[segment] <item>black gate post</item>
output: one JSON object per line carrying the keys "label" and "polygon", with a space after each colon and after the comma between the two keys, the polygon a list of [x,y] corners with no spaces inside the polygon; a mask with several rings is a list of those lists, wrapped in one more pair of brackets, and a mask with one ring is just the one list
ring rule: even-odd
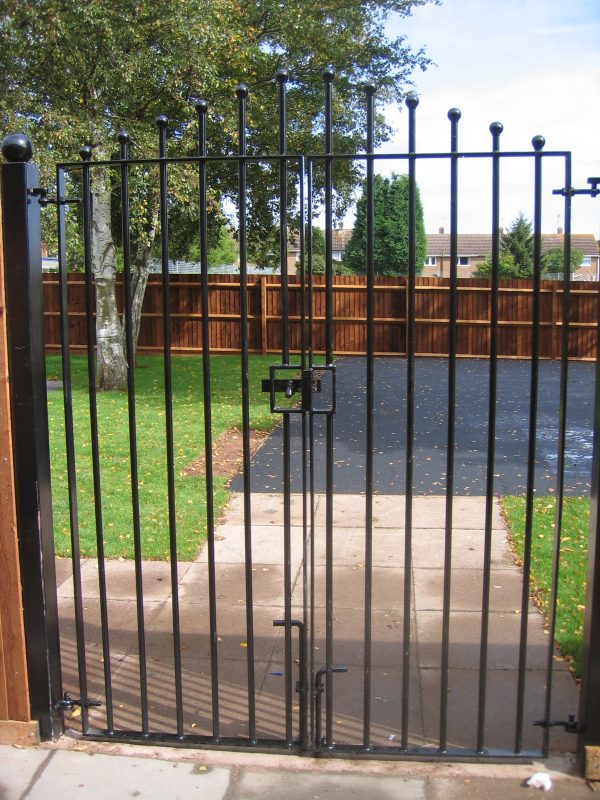
{"label": "black gate post", "polygon": [[580,698],[579,719],[582,724],[582,744],[585,748],[585,773],[587,778],[600,779],[600,323],[597,333],[594,422],[589,544],[588,553],[587,590],[582,661],[582,680]]}
{"label": "black gate post", "polygon": [[63,732],[62,713],[54,708],[61,692],[61,678],[51,497],[45,361],[43,326],[39,175],[37,167],[29,162],[33,153],[31,143],[24,135],[14,134],[3,139],[1,147],[6,162],[1,165],[2,212],[11,414],[17,520],[30,702],[32,718],[40,723],[40,737],[45,741]]}

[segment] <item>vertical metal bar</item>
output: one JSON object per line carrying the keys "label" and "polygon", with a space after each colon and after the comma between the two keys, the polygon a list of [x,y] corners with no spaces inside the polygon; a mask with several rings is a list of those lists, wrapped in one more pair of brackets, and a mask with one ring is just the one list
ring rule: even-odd
{"label": "vertical metal bar", "polygon": [[[218,740],[220,736],[219,688],[218,677],[218,636],[216,598],[215,528],[213,463],[212,442],[212,406],[208,283],[209,279],[208,267],[207,162],[202,160],[199,164],[199,224],[201,275],[202,351],[205,466],[207,533],[209,597],[209,615],[211,670],[211,689],[213,737]],[[200,100],[196,105],[198,116],[198,150],[201,157],[207,157],[206,129],[208,106],[207,101]]]}
{"label": "vertical metal bar", "polygon": [[38,196],[39,174],[36,166],[28,163],[34,153],[31,143],[24,135],[14,134],[3,138],[1,150],[7,162],[1,165],[2,219],[5,292],[15,493],[30,706],[32,718],[39,721],[41,738],[49,740],[63,731],[62,714],[54,708],[61,693],[61,676],[51,495],[43,322],[40,209]]}
{"label": "vertical metal bar", "polygon": [[413,470],[414,416],[415,398],[414,394],[415,326],[416,231],[416,109],[418,105],[418,97],[411,93],[405,98],[409,113],[408,127],[409,173],[409,259],[407,279],[407,344],[406,459],[405,531],[404,578],[402,703],[401,734],[401,746],[404,751],[408,748],[410,683],[411,627],[412,528],[413,496]]}
{"label": "vertical metal bar", "polygon": [[[98,573],[105,693],[107,708],[112,707],[112,685],[106,581],[104,546],[103,521],[99,451],[95,364],[95,339],[94,292],[92,266],[92,228],[93,200],[91,188],[90,162],[92,154],[91,146],[83,146],[79,152],[82,162],[83,230],[86,304],[87,358],[89,404],[92,458]],[[142,683],[142,701],[145,695],[145,688]]]}
{"label": "vertical metal bar", "polygon": [[[284,528],[283,532],[284,556],[284,647],[285,719],[286,741],[289,748],[293,742],[292,717],[293,675],[291,612],[291,504],[290,485],[291,481],[290,464],[290,415],[283,414],[283,454],[282,475]],[[280,245],[282,363],[289,364],[289,297],[287,255],[287,159],[283,158],[279,162],[279,223]],[[279,131],[279,154],[283,156],[287,154],[286,117],[287,113],[286,86],[288,75],[286,70],[279,69],[276,76],[278,87]]]}
{"label": "vertical metal bar", "polygon": [[247,646],[248,712],[249,739],[252,744],[256,743],[256,711],[255,688],[254,646],[253,592],[252,575],[252,530],[251,507],[250,458],[249,379],[248,371],[249,367],[247,280],[247,218],[246,203],[247,197],[246,136],[246,107],[249,88],[244,84],[239,84],[236,90],[238,101],[238,180],[239,215],[240,279],[241,370],[242,404],[243,462],[244,502],[245,558]]}
{"label": "vertical metal bar", "polygon": [[521,614],[515,737],[515,752],[519,754],[522,750],[527,654],[528,613],[530,606],[530,581],[532,534],[534,510],[535,473],[539,376],[539,351],[541,295],[541,233],[542,211],[542,156],[541,151],[545,143],[544,137],[537,136],[531,141],[535,151],[534,166],[534,258],[531,371],[530,390],[529,433],[526,496]]}
{"label": "vertical metal bar", "polygon": [[[327,748],[333,748],[333,687],[332,672],[333,650],[333,416],[328,414],[326,424],[326,605],[326,710],[325,739]],[[333,184],[332,173],[333,163],[331,157],[325,159],[325,250],[326,272],[326,364],[333,364],[333,296],[332,233]],[[327,157],[333,154],[333,89],[332,85],[335,75],[333,68],[329,67],[323,71],[323,79],[325,83],[325,150]]]}
{"label": "vertical metal bar", "polygon": [[[124,130],[119,133],[121,168],[121,216],[123,251],[124,296],[125,342],[127,365],[127,390],[132,510],[134,549],[139,548],[139,560],[136,564],[136,585],[138,603],[138,613],[142,615],[138,622],[143,635],[143,646],[140,650],[140,662],[144,651],[144,663],[145,661],[145,639],[143,613],[143,589],[141,567],[141,539],[140,516],[139,483],[136,413],[135,378],[135,346],[133,338],[131,271],[129,180],[129,134]],[[144,667],[144,682],[146,680]],[[139,588],[137,584],[139,578]]]}
{"label": "vertical metal bar", "polygon": [[[373,516],[373,461],[374,437],[374,243],[374,158],[369,158],[366,164],[367,241],[366,245],[367,301],[367,349],[366,372],[367,387],[366,426],[365,525],[365,582],[363,704],[363,747],[368,751],[371,746],[372,625]],[[367,110],[367,134],[366,150],[367,154],[374,154],[374,136],[375,86],[368,84],[365,88]]]}
{"label": "vertical metal bar", "polygon": [[458,298],[457,277],[458,193],[458,124],[461,114],[457,107],[449,110],[448,115],[451,125],[450,198],[450,269],[449,322],[448,335],[449,339],[448,360],[448,412],[445,523],[445,541],[442,630],[441,675],[439,749],[442,753],[447,751],[448,694],[449,670],[450,618],[452,554],[453,512],[455,437],[455,427],[457,324]]}
{"label": "vertical metal bar", "polygon": [[[302,530],[303,538],[302,561],[303,609],[303,625],[299,630],[303,657],[300,658],[301,706],[302,712],[300,722],[300,741],[303,747],[307,748],[309,744],[308,733],[308,710],[310,694],[310,686],[308,682],[308,621],[309,611],[308,604],[309,564],[308,538],[309,534],[308,483],[309,477],[308,468],[309,448],[311,444],[308,440],[309,430],[308,415],[305,411],[302,415]],[[306,169],[304,155],[299,158],[299,244],[300,250],[299,261],[300,271],[301,365],[303,371],[306,367],[306,283],[305,260],[305,232],[306,216],[305,183]]]}
{"label": "vertical metal bar", "polygon": [[[580,694],[579,719],[583,726],[583,733],[579,738],[580,747],[587,746],[600,747],[600,324],[597,328],[596,345],[594,419],[590,512],[590,519],[586,592],[586,604],[582,656],[582,680]],[[571,159],[568,155],[566,167],[566,189],[570,194],[571,186]],[[569,214],[565,213],[565,246],[570,233],[570,202],[568,203]],[[568,351],[568,339],[563,338],[563,359]],[[565,277],[570,268],[565,248]],[[567,201],[565,197],[565,210],[567,210]]]}
{"label": "vertical metal bar", "polygon": [[[571,233],[571,159],[569,153],[565,160],[564,236],[563,285],[562,310],[561,355],[557,457],[555,528],[555,535],[553,545],[553,556],[548,627],[549,638],[546,669],[545,720],[551,720],[552,686],[556,621],[556,608],[560,567],[560,556],[563,512],[565,459],[567,420],[569,348]],[[543,751],[546,756],[549,751],[550,731],[549,727],[544,727]],[[596,479],[592,478],[592,492],[598,488],[598,475],[596,471]]]}
{"label": "vertical metal bar", "polygon": [[[314,415],[309,413],[309,470],[309,483],[310,505],[309,514],[310,556],[310,593],[309,600],[310,616],[308,668],[308,689],[312,692],[315,681],[314,656],[315,638],[315,496],[314,473]],[[309,369],[313,367],[313,255],[312,223],[313,219],[313,162],[309,159],[307,163],[307,210],[306,214],[307,224],[306,249],[308,276],[308,330],[307,340]],[[310,702],[310,723],[309,740],[314,742],[316,737],[315,703]]]}
{"label": "vertical metal bar", "polygon": [[171,571],[172,613],[173,643],[177,733],[180,738],[184,736],[181,654],[177,549],[177,531],[174,462],[172,376],[171,361],[171,330],[169,273],[168,204],[168,182],[166,152],[166,145],[168,118],[162,115],[156,118],[159,135],[159,159],[161,254],[163,314],[163,347],[167,472],[169,535],[170,567]]}
{"label": "vertical metal bar", "polygon": [[484,552],[482,598],[478,703],[477,740],[477,753],[483,752],[485,739],[489,623],[492,533],[494,502],[494,476],[497,390],[498,313],[500,238],[500,136],[503,130],[502,123],[494,122],[489,126],[492,138],[492,253],[490,330],[488,420],[486,489],[486,501],[484,523]]}
{"label": "vertical metal bar", "polygon": [[[65,172],[58,167],[56,173],[57,197],[57,226],[58,248],[60,315],[62,367],[66,457],[67,467],[72,569],[74,596],[73,601],[80,698],[88,699],[87,668],[81,575],[81,561],[76,468],[73,416],[71,362],[69,343],[68,297],[68,280],[67,265],[65,204],[60,201],[65,197]],[[81,709],[82,733],[86,732],[89,726],[89,713],[85,704]]]}

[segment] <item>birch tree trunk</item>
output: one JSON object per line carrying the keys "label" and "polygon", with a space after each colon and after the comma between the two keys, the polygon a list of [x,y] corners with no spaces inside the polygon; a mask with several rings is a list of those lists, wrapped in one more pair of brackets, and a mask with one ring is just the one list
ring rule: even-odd
{"label": "birch tree trunk", "polygon": [[96,379],[98,390],[124,390],[127,385],[127,366],[123,345],[122,326],[117,307],[116,278],[116,251],[111,230],[111,192],[107,177],[98,170],[94,176],[92,188],[92,230],[91,234],[92,268],[95,282],[96,298]]}
{"label": "birch tree trunk", "polygon": [[131,305],[132,337],[134,353],[137,351],[137,347],[141,325],[142,307],[150,271],[150,263],[151,247],[149,243],[139,244],[133,266],[131,278]]}

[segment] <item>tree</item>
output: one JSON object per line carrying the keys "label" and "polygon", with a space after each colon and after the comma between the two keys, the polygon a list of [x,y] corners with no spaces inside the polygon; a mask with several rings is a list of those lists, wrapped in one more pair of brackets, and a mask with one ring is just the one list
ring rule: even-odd
{"label": "tree", "polygon": [[[499,278],[504,279],[514,279],[523,277],[515,262],[514,256],[509,253],[499,253],[498,270]],[[489,277],[492,273],[492,257],[488,255],[475,271],[473,276],[482,278]]]}
{"label": "tree", "polygon": [[531,222],[521,212],[518,217],[514,220],[508,230],[502,234],[500,248],[503,255],[510,255],[513,257],[516,269],[519,274],[515,276],[525,278],[533,276],[534,268],[534,242]]}
{"label": "tree", "polygon": [[[183,0],[177,4],[167,0],[85,0],[31,0],[27,3],[5,0],[0,18],[0,125],[3,130],[21,130],[32,135],[45,184],[52,186],[56,160],[73,160],[81,144],[91,145],[94,161],[118,156],[117,133],[122,127],[129,131],[133,156],[142,157],[157,155],[156,114],[167,114],[170,152],[177,155],[195,154],[194,102],[201,97],[209,99],[211,154],[236,153],[235,85],[241,80],[249,84],[248,135],[249,151],[277,152],[276,89],[269,87],[279,66],[290,70],[289,107],[295,121],[289,136],[289,152],[315,152],[322,148],[322,66],[331,62],[337,70],[335,114],[336,148],[347,153],[363,145],[364,99],[355,86],[368,78],[379,86],[382,101],[401,100],[412,71],[429,63],[422,50],[413,53],[402,36],[390,41],[384,28],[390,13],[408,17],[412,8],[429,0],[363,0],[349,4],[316,4],[309,0]],[[92,266],[96,286],[97,354],[97,388],[124,388],[126,372],[122,322],[117,312],[116,293],[119,235],[113,223],[118,174],[92,167]],[[132,275],[135,340],[153,247],[160,235],[156,168],[131,170]],[[272,232],[277,203],[278,168],[267,164],[250,188],[249,234],[255,243]],[[197,169],[183,167],[169,171],[170,206],[191,206],[197,187]],[[347,203],[359,176],[359,166],[349,163],[336,166],[337,200]],[[211,209],[226,195],[235,196],[235,170],[211,176]],[[383,141],[390,132],[380,120],[377,137]]]}
{"label": "tree", "polygon": [[[400,176],[392,174],[391,178],[375,175],[374,184],[374,272],[378,275],[392,276],[407,274],[409,261],[409,182],[407,174]],[[367,233],[367,192],[365,186],[357,204],[356,217],[353,232],[345,252],[344,264],[356,273],[366,273]],[[416,187],[416,274],[420,274],[423,268],[426,254],[426,238],[422,205],[420,199],[418,187]]]}
{"label": "tree", "polygon": [[[562,275],[564,271],[564,248],[559,246],[548,250],[542,257],[542,267],[544,273],[557,274]],[[584,257],[583,252],[574,248],[570,252],[570,272],[573,273],[582,263]]]}

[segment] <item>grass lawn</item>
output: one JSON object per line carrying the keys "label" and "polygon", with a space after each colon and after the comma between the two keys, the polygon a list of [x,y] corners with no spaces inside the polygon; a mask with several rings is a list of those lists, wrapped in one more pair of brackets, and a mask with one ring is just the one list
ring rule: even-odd
{"label": "grass lawn", "polygon": [[[556,627],[556,643],[576,675],[580,676],[584,613],[590,505],[589,499],[582,497],[566,497],[564,501],[560,561]],[[549,616],[549,598],[551,587],[555,513],[556,501],[554,497],[537,497],[534,501],[532,540],[531,592],[547,620]],[[502,504],[509,526],[517,558],[522,560],[525,520],[525,497],[503,497]]]}
{"label": "grass lawn", "polygon": [[[164,385],[163,361],[161,356],[140,356],[135,370],[141,539],[143,559],[169,559]],[[185,476],[183,472],[204,450],[204,431],[202,364],[200,356],[179,356],[172,359],[176,516],[179,560],[194,560],[206,533],[206,490],[204,477]],[[131,490],[127,393],[102,392],[97,394],[101,474],[101,491],[105,554],[109,558],[132,558],[134,553]],[[80,544],[82,556],[96,556],[96,533],[86,357],[76,355],[72,360],[73,406]],[[70,556],[71,550],[64,429],[63,392],[54,391],[48,397],[51,450],[53,499],[56,551],[59,556]],[[241,427],[240,356],[212,356],[211,361],[213,440],[224,431]],[[273,357],[251,356],[250,361],[250,426],[256,430],[269,430],[277,424],[279,416],[270,413],[268,395],[261,393],[261,379],[266,376]],[[218,516],[228,497],[225,477],[214,479],[215,512]],[[47,379],[61,380],[61,356],[50,356],[47,360]]]}

